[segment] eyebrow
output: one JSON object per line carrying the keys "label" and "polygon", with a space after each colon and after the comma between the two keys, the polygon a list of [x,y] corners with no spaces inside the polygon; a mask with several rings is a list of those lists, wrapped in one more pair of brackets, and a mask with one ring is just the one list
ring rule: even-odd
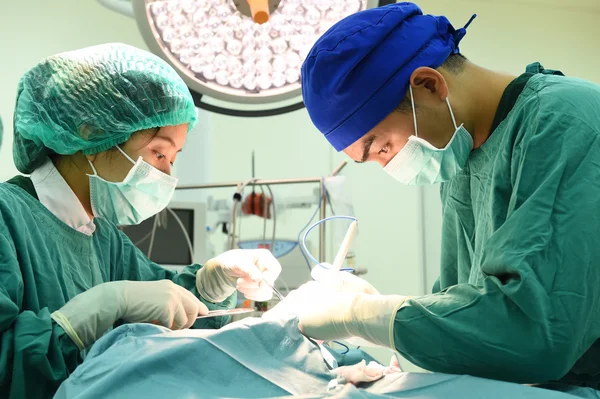
{"label": "eyebrow", "polygon": [[363,142],[363,152],[362,157],[360,161],[354,161],[357,163],[364,163],[368,159],[371,147],[375,141],[376,137],[377,136],[373,135]]}
{"label": "eyebrow", "polygon": [[[171,146],[176,148],[177,146],[177,145],[173,139],[169,137],[156,135],[155,138],[156,139],[160,139],[169,143]],[[176,152],[182,152],[182,149],[180,149]]]}

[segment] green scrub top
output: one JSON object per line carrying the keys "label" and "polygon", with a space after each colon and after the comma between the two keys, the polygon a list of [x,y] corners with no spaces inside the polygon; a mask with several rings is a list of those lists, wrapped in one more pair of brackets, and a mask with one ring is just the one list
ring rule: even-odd
{"label": "green scrub top", "polygon": [[508,87],[501,101],[491,135],[480,148],[472,152],[464,170],[441,187],[443,215],[440,277],[433,287],[433,294],[408,300],[395,316],[394,337],[396,349],[418,366],[432,371],[476,376],[522,383],[540,383],[559,380],[571,384],[597,388],[600,381],[600,215],[600,87],[587,81],[561,76],[560,72],[544,70],[539,64],[534,64]]}
{"label": "green scrub top", "polygon": [[[101,283],[119,280],[149,281],[169,279],[191,291],[211,309],[230,309],[237,303],[235,294],[220,304],[207,303],[198,294],[195,283],[195,274],[202,266],[193,264],[179,273],[165,269],[149,260],[115,225],[101,218],[93,219],[97,229],[91,237],[72,229],[58,219],[40,203],[31,180],[20,176],[0,185],[0,397],[17,398],[50,398],[64,379],[82,362],[82,354],[64,331],[50,317],[51,313],[60,308],[73,297]],[[218,328],[225,324],[229,318],[199,319],[194,328]]]}

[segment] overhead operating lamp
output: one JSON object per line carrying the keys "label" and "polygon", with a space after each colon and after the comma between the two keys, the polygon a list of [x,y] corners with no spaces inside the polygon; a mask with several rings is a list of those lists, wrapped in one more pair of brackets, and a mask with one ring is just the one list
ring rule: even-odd
{"label": "overhead operating lamp", "polygon": [[[349,15],[367,8],[367,0],[132,0],[135,19],[144,39],[150,50],[170,63],[181,75],[191,91],[197,106],[211,111],[238,116],[263,116],[280,114],[302,108],[303,104],[300,100],[300,66],[317,38],[336,22]],[[241,110],[229,108],[205,102],[203,96],[227,103],[250,105]],[[291,101],[291,105],[277,106]],[[252,104],[261,106],[257,111]],[[274,104],[275,108],[264,109]]]}

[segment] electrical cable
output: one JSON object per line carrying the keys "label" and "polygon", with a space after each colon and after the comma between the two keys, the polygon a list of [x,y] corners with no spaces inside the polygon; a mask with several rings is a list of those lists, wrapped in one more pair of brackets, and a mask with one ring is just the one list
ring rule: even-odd
{"label": "electrical cable", "polygon": [[[243,210],[239,209],[237,219],[237,225],[235,231],[236,235],[232,244],[232,246],[230,246],[230,249],[236,249],[236,242],[239,244],[241,236],[242,218]],[[242,208],[241,207],[241,204],[239,204],[238,208]]]}
{"label": "electrical cable", "polygon": [[326,198],[330,208],[332,215],[336,215],[336,214],[332,205],[331,199],[330,197],[332,196],[327,195]]}
{"label": "electrical cable", "polygon": [[271,201],[273,220],[272,237],[271,244],[272,252],[275,248],[276,234],[277,219],[276,218],[276,211],[274,195],[270,185],[266,184],[265,186],[266,186],[269,192],[270,198],[271,196]]}
{"label": "electrical cable", "polygon": [[166,207],[165,209],[157,214],[158,218],[158,227],[168,228],[168,218],[166,210]]}
{"label": "electrical cable", "polygon": [[[307,236],[313,229],[321,224],[334,219],[343,219],[355,221],[357,220],[354,216],[350,216],[334,215],[336,216],[331,216],[318,221],[308,228],[305,232],[302,241],[302,246],[307,253],[308,257],[317,265],[327,269],[328,268],[312,256],[308,251],[306,244]],[[339,271],[353,271],[353,269],[349,268],[343,268]]]}
{"label": "electrical cable", "polygon": [[305,224],[299,232],[297,237],[297,241],[300,251],[306,262],[309,272],[312,270],[310,262],[306,254],[309,250],[305,250],[301,244],[301,236],[303,231],[305,231],[312,222],[315,217],[318,213],[321,208],[321,205],[323,201],[323,197],[326,191],[324,184],[322,179],[321,184],[323,194],[321,196],[319,200],[318,205],[308,222]]}
{"label": "electrical cable", "polygon": [[[233,230],[233,225],[235,218],[232,216],[236,214],[238,202],[234,200],[234,204],[232,208],[232,215],[229,223],[230,227],[228,232],[228,236],[227,245],[228,246],[227,250],[232,249],[233,247],[233,239],[234,241],[233,234],[234,234]],[[237,234],[237,228],[236,230],[235,228],[236,232]]]}
{"label": "electrical cable", "polygon": [[[232,208],[231,223],[236,219],[234,216],[236,214],[238,206],[241,203],[243,191],[247,185],[254,182],[259,179],[252,178],[245,181],[238,185],[237,189],[233,196],[234,204]],[[228,242],[229,248],[233,250],[235,243],[235,238],[231,233]]]}
{"label": "electrical cable", "polygon": [[[272,237],[271,242],[271,251],[273,254],[274,248],[275,250],[276,235],[277,217],[276,212],[275,200],[273,191],[270,185],[266,184],[267,189],[271,198],[272,213],[273,219]],[[280,276],[277,280],[278,283],[283,285],[285,289],[286,295],[290,293],[290,289],[287,283]]]}
{"label": "electrical cable", "polygon": [[[269,193],[271,200],[272,213],[273,219],[273,223],[271,243],[271,252],[275,249],[276,236],[276,230],[277,222],[275,205],[275,201],[273,191],[270,185],[266,184],[266,187]],[[266,230],[267,220],[268,219],[264,218],[263,233],[263,242],[266,241]],[[242,184],[241,190],[247,185],[259,180],[260,179],[250,179],[253,181],[248,181]],[[267,201],[264,190],[263,185],[259,185],[261,189],[265,203],[266,205]],[[236,228],[237,233],[241,232],[241,217]],[[238,189],[238,193],[241,195],[243,192]],[[242,236],[238,233],[238,237]]]}
{"label": "electrical cable", "polygon": [[[238,205],[241,203],[243,191],[248,185],[260,180],[261,179],[256,178],[252,178],[247,180],[239,185],[234,196],[234,206],[232,210],[232,214],[237,211]],[[275,201],[273,192],[270,185],[267,184],[266,186],[269,192],[271,198],[271,202],[273,219],[273,226],[271,244],[271,248],[274,249],[276,238],[276,218]],[[236,228],[237,237],[241,237],[241,216]],[[266,228],[267,222],[266,217],[264,221],[263,232],[263,241],[266,241]],[[262,192],[265,203],[267,205],[267,199],[264,190],[263,185],[259,185]],[[235,240],[235,236],[230,239]],[[230,249],[232,243],[230,240]],[[233,215],[231,219],[233,220]]]}
{"label": "electrical cable", "polygon": [[148,251],[147,256],[150,260],[152,252],[156,233],[159,226],[160,226],[166,229],[168,227],[167,222],[168,221],[167,212],[171,213],[171,214],[181,229],[186,240],[190,254],[191,263],[193,263],[194,256],[194,252],[190,237],[183,224],[183,223],[176,213],[170,208],[166,208],[154,217],[154,221],[152,231],[143,238],[134,244],[135,245],[144,241],[150,236],[150,242]]}
{"label": "electrical cable", "polygon": [[190,253],[190,258],[191,262],[189,263],[193,264],[194,262],[194,251],[192,243],[188,233],[185,228],[185,227],[182,222],[178,216],[172,209],[168,208],[166,210],[171,213],[171,214],[176,221],[179,225],[182,231],[187,243]]}
{"label": "electrical cable", "polygon": [[159,219],[159,215],[157,214],[154,219],[153,227],[151,232],[151,236],[148,252],[147,256],[149,260],[150,258],[151,260],[151,255],[153,247],[155,235],[158,225]]}
{"label": "electrical cable", "polygon": [[[347,354],[350,350],[350,348],[346,345],[339,341],[330,341],[345,348],[345,352],[341,353],[341,355],[343,355]],[[332,350],[336,350],[335,349],[330,347],[332,346],[328,344],[328,345]]]}
{"label": "electrical cable", "polygon": [[[265,195],[265,191],[262,184],[259,187],[261,191],[262,195],[263,205],[263,211],[268,212],[265,208],[266,208],[267,204],[267,199]],[[266,240],[267,221],[267,217],[263,217],[263,234],[262,241],[265,242]],[[252,201],[253,205],[254,201]],[[254,190],[253,193],[254,195]]]}
{"label": "electrical cable", "polygon": [[147,240],[149,239],[152,234],[152,231],[151,231],[148,233],[143,237],[134,243],[135,246],[138,246],[143,243]]}

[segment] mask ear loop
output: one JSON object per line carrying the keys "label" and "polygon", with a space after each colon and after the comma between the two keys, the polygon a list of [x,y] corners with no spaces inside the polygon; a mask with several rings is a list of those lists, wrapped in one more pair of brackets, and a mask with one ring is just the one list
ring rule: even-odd
{"label": "mask ear loop", "polygon": [[416,112],[415,107],[413,94],[412,87],[409,82],[409,93],[410,91],[412,109],[414,124],[415,132],[415,136],[418,137],[417,123],[416,116]]}
{"label": "mask ear loop", "polygon": [[[117,149],[131,162],[135,165],[136,163],[133,159],[120,148],[120,146],[116,146]],[[88,159],[88,162],[91,167],[93,171],[95,176],[99,176],[92,162]]]}
{"label": "mask ear loop", "polygon": [[120,148],[120,146],[116,146],[116,147],[130,162],[135,165],[136,163],[131,157]]}
{"label": "mask ear loop", "polygon": [[88,159],[88,162],[91,167],[94,174],[94,176],[98,176],[97,172],[92,162]]}
{"label": "mask ear loop", "polygon": [[453,111],[448,97],[446,97],[446,100],[450,113],[455,129],[456,131],[458,128]]}

